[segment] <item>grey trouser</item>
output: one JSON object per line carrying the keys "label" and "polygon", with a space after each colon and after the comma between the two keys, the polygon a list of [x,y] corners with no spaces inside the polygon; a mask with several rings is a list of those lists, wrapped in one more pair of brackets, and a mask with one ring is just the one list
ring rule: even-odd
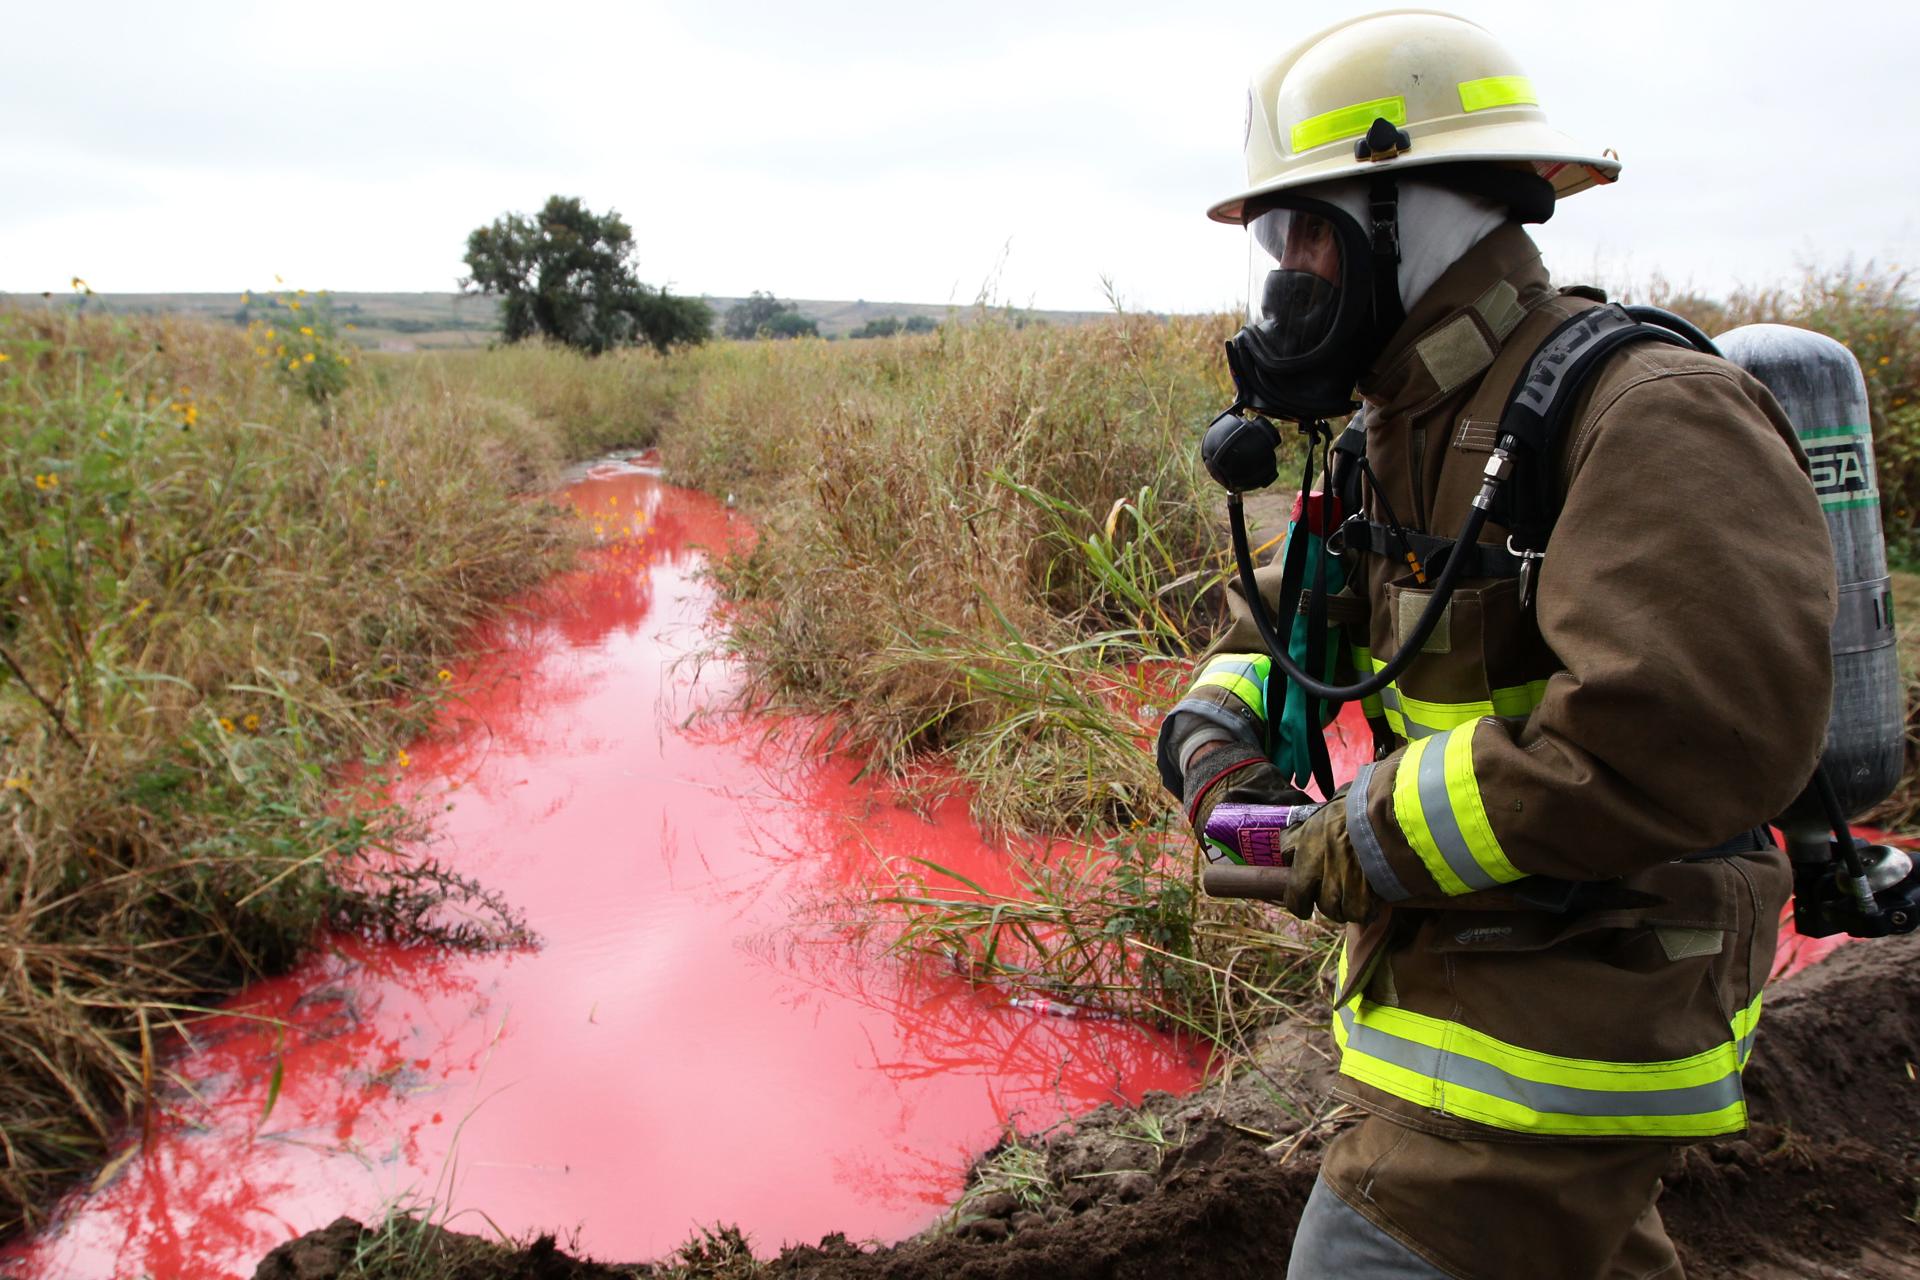
{"label": "grey trouser", "polygon": [[1342,1280],[1448,1280],[1452,1279],[1371,1223],[1332,1192],[1324,1181],[1317,1178],[1295,1234],[1287,1275],[1288,1280],[1327,1280],[1338,1276]]}

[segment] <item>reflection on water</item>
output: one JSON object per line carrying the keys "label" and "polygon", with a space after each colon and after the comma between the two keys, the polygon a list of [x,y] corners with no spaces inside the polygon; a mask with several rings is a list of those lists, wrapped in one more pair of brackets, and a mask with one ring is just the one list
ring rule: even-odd
{"label": "reflection on water", "polygon": [[[1004,884],[1005,852],[983,843],[955,804],[928,822],[898,807],[812,748],[807,726],[689,718],[724,701],[737,676],[726,664],[685,661],[711,623],[704,550],[751,534],[718,505],[625,465],[596,468],[568,496],[607,541],[582,569],[543,588],[485,630],[433,738],[410,748],[407,797],[438,810],[436,854],[507,895],[543,939],[537,950],[451,957],[336,937],[289,977],[249,987],[220,1018],[197,1023],[171,1066],[185,1086],[167,1098],[146,1151],[131,1149],[97,1192],[72,1197],[55,1229],[15,1248],[0,1267],[22,1276],[243,1276],[274,1243],[347,1212],[364,1217],[406,1197],[479,1212],[507,1232],[579,1227],[581,1247],[601,1256],[643,1259],[671,1250],[696,1224],[737,1219],[763,1249],[833,1231],[891,1240],[920,1228],[956,1192],[963,1164],[1008,1121],[1036,1128],[1099,1103],[1193,1084],[1197,1066],[1187,1049],[1136,1027],[1033,1015],[937,974],[906,972],[799,911],[876,875],[882,858],[915,856]],[[488,1230],[476,1212],[453,1224]]]}

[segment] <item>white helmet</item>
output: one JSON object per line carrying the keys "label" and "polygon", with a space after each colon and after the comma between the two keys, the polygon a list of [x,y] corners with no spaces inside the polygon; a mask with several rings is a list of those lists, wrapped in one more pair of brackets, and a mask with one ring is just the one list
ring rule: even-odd
{"label": "white helmet", "polygon": [[1594,154],[1548,125],[1531,82],[1515,59],[1481,27],[1453,15],[1431,10],[1399,10],[1358,17],[1326,29],[1299,44],[1256,76],[1250,89],[1245,147],[1249,187],[1208,210],[1214,220],[1241,225],[1248,201],[1295,187],[1393,170],[1464,163],[1529,167],[1563,196],[1615,180],[1621,167],[1616,157]]}

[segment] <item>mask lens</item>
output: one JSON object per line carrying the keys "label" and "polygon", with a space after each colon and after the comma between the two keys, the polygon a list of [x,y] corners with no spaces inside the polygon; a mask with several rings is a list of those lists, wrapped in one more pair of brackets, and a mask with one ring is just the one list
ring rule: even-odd
{"label": "mask lens", "polygon": [[1309,354],[1321,345],[1331,332],[1339,310],[1340,287],[1346,275],[1341,238],[1328,218],[1299,210],[1275,209],[1260,214],[1248,222],[1250,254],[1248,289],[1249,323],[1263,330],[1273,356],[1283,359]]}

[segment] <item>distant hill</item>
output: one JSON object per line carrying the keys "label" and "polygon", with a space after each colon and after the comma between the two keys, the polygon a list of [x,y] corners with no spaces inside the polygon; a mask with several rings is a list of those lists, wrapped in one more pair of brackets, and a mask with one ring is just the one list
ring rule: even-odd
{"label": "distant hill", "polygon": [[[840,338],[871,321],[891,316],[904,320],[917,316],[925,316],[941,322],[953,315],[963,322],[978,313],[973,306],[916,303],[793,299],[802,314],[816,321],[822,337]],[[1011,309],[1012,313],[1030,320],[1059,325],[1076,325],[1109,316],[1109,311],[1078,311]],[[723,316],[728,308],[745,299],[708,296],[706,300],[714,309],[717,318]]]}
{"label": "distant hill", "polygon": [[[498,337],[498,300],[474,294],[413,292],[340,292],[314,296],[316,305],[330,306],[337,321],[355,326],[350,336],[362,344],[375,349],[400,350],[484,347]],[[244,325],[248,317],[266,318],[272,312],[263,295],[253,295],[247,306],[236,293],[99,293],[83,300],[70,294],[0,294],[0,306],[31,307],[84,305],[116,313],[193,315]],[[974,307],[938,304],[795,299],[801,313],[815,321],[823,338],[841,338],[871,321],[891,316],[903,320],[922,315],[941,322],[952,316],[964,323],[978,313]],[[1013,314],[1030,321],[1072,326],[1105,316],[1107,311],[1011,310]],[[706,296],[717,318],[742,298]]]}

